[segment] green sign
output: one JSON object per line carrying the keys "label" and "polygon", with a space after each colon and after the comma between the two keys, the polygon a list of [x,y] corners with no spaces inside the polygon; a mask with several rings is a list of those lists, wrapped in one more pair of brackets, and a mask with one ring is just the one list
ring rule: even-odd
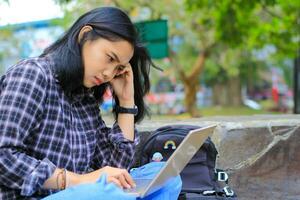
{"label": "green sign", "polygon": [[147,48],[150,53],[151,57],[157,59],[161,58],[168,57],[169,52],[168,49],[168,33],[167,20],[156,20],[152,21],[148,21],[140,22],[135,24],[137,28],[142,39],[143,43],[145,43]]}

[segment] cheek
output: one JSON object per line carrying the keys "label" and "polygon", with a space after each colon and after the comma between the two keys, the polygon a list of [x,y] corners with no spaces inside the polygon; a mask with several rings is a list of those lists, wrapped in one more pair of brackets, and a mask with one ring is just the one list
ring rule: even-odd
{"label": "cheek", "polygon": [[103,60],[95,57],[89,57],[85,59],[84,66],[84,70],[87,75],[89,74],[92,75],[95,73],[97,73],[102,70],[104,69],[107,64],[104,63]]}
{"label": "cheek", "polygon": [[95,76],[109,66],[109,64],[108,64],[104,53],[102,53],[102,51],[98,49],[93,46],[87,46],[84,50],[82,56],[83,60],[83,64],[85,76]]}

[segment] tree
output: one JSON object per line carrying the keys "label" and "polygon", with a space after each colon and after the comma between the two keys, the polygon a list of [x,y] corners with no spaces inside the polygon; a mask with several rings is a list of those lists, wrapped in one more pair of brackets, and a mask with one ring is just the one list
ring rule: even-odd
{"label": "tree", "polygon": [[[295,1],[291,2],[279,1],[239,1],[225,0],[221,1],[201,0],[185,0],[186,8],[193,17],[194,21],[194,28],[205,34],[198,34],[199,41],[204,41],[199,47],[203,55],[209,48],[210,56],[205,59],[214,58],[215,63],[222,68],[223,73],[217,75],[225,77],[225,82],[229,83],[229,88],[228,97],[236,96],[238,97],[241,90],[237,85],[240,85],[240,78],[245,70],[242,69],[246,66],[250,66],[245,61],[254,64],[255,58],[249,59],[243,55],[251,55],[253,50],[263,48],[268,45],[272,45],[276,49],[276,53],[269,56],[277,57],[282,54],[286,58],[294,58],[298,47],[297,42],[299,42],[299,36],[297,37],[298,30],[297,21],[299,24],[299,5]],[[207,45],[207,34],[214,33],[210,45]],[[242,101],[240,97],[236,100],[233,98],[230,101],[237,104]],[[194,69],[205,67],[195,64]],[[212,49],[211,46],[217,47]],[[201,53],[198,57],[200,59]],[[236,91],[233,90],[235,87]]]}
{"label": "tree", "polygon": [[[276,50],[270,57],[294,58],[297,51],[299,39],[299,5],[296,0],[292,1],[278,0],[255,0],[251,1],[243,0],[224,0],[220,1],[208,0],[188,0],[182,1],[160,0],[146,1],[148,0],[135,0],[121,1],[119,0],[93,1],[88,4],[84,1],[78,0],[74,4],[71,12],[73,16],[85,9],[89,9],[100,5],[111,4],[116,5],[126,10],[135,20],[144,19],[151,19],[166,18],[169,22],[170,46],[170,54],[171,66],[175,69],[179,79],[183,82],[185,89],[185,105],[188,112],[193,116],[199,116],[198,110],[196,104],[196,94],[200,85],[199,81],[208,61],[211,62],[209,66],[218,69],[212,80],[222,79],[221,85],[230,82],[234,87],[229,87],[232,91],[235,87],[235,91],[229,92],[229,97],[238,96],[237,100],[232,99],[231,102],[241,103],[240,84],[241,86],[241,77],[245,76],[245,66],[256,65],[258,62],[253,54],[253,50],[259,50],[269,45],[273,46]],[[180,45],[172,43],[174,38],[180,38],[182,41]],[[63,0],[57,1],[63,3],[69,1]],[[143,15],[139,15],[135,13],[143,13]],[[183,53],[187,51],[191,54]]]}
{"label": "tree", "polygon": [[[177,37],[183,37],[186,35],[186,31],[183,29],[177,29],[176,26],[186,26],[187,19],[186,13],[182,6],[184,6],[182,1],[176,1],[176,2],[168,0],[156,1],[158,0],[153,1],[139,0],[135,1],[131,0],[127,1],[114,0],[108,1],[99,1],[89,2],[89,5],[84,5],[84,1],[76,0],[76,6],[74,6],[71,11],[66,9],[66,17],[70,13],[74,14],[74,9],[76,13],[83,13],[83,7],[95,7],[106,4],[113,5],[120,7],[128,12],[135,21],[144,20],[153,20],[163,18],[167,18],[169,21],[169,28],[170,38]],[[183,62],[183,60],[177,52],[171,50],[170,55],[170,59],[172,67],[176,67],[180,80],[184,82],[186,96],[185,100],[187,109],[193,117],[197,115],[197,110],[195,106],[197,88],[199,77],[198,75],[201,73],[201,69],[197,69],[189,75],[184,74],[182,69],[192,68],[186,64],[191,62]],[[195,58],[195,52],[190,56],[183,58],[185,59],[193,61]],[[66,5],[64,4],[69,1],[62,0],[58,1],[61,5]],[[137,13],[145,13],[145,12],[150,14],[142,16]],[[198,59],[197,63],[205,61],[203,59]],[[193,44],[193,42],[189,41],[188,44]],[[189,31],[190,35],[194,31]],[[189,26],[192,23],[187,23]],[[183,63],[184,67],[181,66]],[[193,30],[189,28],[188,30]],[[186,49],[185,47],[182,49]],[[171,6],[164,6],[169,5]],[[180,49],[182,50],[181,46]]]}

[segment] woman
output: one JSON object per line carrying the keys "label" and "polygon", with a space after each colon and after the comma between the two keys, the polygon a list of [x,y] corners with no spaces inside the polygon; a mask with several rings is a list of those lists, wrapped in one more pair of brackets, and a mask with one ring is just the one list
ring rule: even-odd
{"label": "woman", "polygon": [[[150,86],[148,77],[151,60],[146,50],[140,43],[134,26],[126,14],[117,8],[109,7],[95,9],[81,16],[61,38],[45,50],[41,56],[20,62],[7,71],[0,79],[0,195],[0,199],[39,199],[56,191],[83,183],[95,183],[103,173],[107,174],[107,182],[112,182],[123,188],[134,187],[134,182],[126,169],[131,166],[135,147],[137,141],[134,123],[142,120],[146,112],[143,97],[148,91]],[[112,128],[107,128],[100,115],[99,105],[107,88],[112,90],[115,103],[113,111],[117,120]]]}

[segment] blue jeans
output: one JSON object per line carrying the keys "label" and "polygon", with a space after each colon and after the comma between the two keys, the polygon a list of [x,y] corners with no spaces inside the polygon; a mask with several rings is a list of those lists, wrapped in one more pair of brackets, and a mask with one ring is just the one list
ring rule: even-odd
{"label": "blue jeans", "polygon": [[[164,186],[160,189],[154,192],[143,198],[136,197],[132,195],[126,193],[121,189],[112,183],[106,183],[106,175],[102,175],[99,180],[95,183],[87,184],[83,184],[66,189],[55,194],[48,196],[42,200],[62,200],[60,199],[69,200],[73,200],[77,199],[84,200],[102,200],[104,199],[117,200],[121,199],[124,200],[173,200],[178,198],[182,186],[182,182],[180,176],[178,176],[166,182]],[[153,178],[165,164],[165,162],[152,162],[140,167],[133,170],[130,173],[134,179],[143,178]]]}

